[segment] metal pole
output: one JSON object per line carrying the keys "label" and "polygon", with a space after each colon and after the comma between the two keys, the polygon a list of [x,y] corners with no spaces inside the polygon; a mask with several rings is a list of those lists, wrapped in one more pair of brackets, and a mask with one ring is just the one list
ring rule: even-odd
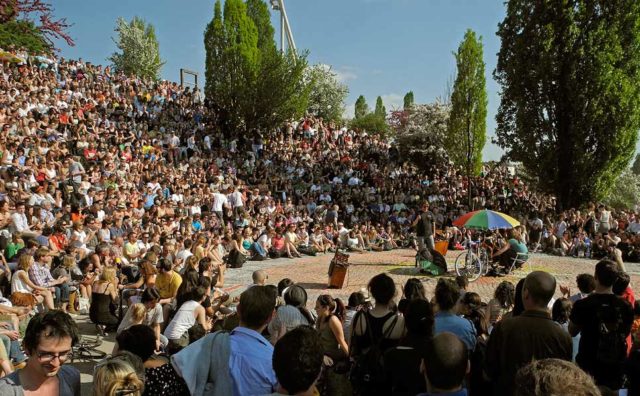
{"label": "metal pole", "polygon": [[286,30],[285,22],[285,18],[281,7],[280,9],[280,38],[281,52],[284,53],[285,51],[285,28]]}

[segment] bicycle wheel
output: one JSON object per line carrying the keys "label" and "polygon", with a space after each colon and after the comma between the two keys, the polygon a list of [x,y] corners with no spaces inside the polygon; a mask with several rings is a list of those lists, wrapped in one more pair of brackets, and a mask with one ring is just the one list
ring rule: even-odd
{"label": "bicycle wheel", "polygon": [[463,252],[456,258],[454,266],[456,274],[459,276],[464,276],[471,282],[475,281],[481,276],[483,267],[482,262],[476,254],[472,252]]}

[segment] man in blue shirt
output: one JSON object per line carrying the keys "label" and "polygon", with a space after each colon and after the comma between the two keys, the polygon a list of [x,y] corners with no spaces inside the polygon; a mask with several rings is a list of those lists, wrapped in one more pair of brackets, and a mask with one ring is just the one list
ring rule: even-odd
{"label": "man in blue shirt", "polygon": [[438,280],[435,291],[435,300],[437,304],[438,310],[435,316],[434,334],[449,332],[455,334],[466,346],[470,353],[475,349],[477,335],[474,327],[470,320],[458,316],[454,311],[455,307],[460,295],[459,289],[456,283],[449,279],[441,279]]}
{"label": "man in blue shirt", "polygon": [[425,375],[427,387],[427,393],[420,394],[417,396],[467,396],[467,390],[462,387],[463,380],[468,373],[470,368],[468,357],[469,353],[464,343],[455,335],[449,332],[445,332],[435,336],[427,345],[423,355],[422,368]]}
{"label": "man in blue shirt", "polygon": [[276,296],[273,291],[265,286],[255,286],[248,289],[241,294],[237,310],[241,324],[230,333],[230,349],[229,370],[233,383],[234,395],[238,396],[271,394],[277,388],[277,380],[272,365],[273,346],[261,334],[266,327],[275,312]]}

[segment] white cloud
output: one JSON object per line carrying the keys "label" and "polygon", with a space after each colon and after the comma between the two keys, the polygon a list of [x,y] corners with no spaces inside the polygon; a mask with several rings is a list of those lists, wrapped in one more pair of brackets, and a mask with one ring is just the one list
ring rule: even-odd
{"label": "white cloud", "polygon": [[334,68],[333,70],[336,74],[339,82],[346,83],[349,81],[354,80],[358,78],[355,68],[347,66],[341,66],[343,67]]}
{"label": "white cloud", "polygon": [[[381,96],[384,105],[388,111],[399,110],[403,108],[404,104],[404,96],[396,93],[391,93],[382,95]],[[375,107],[375,101],[374,104]]]}
{"label": "white cloud", "polygon": [[317,66],[322,68],[326,70],[330,70],[336,74],[338,81],[345,84],[349,81],[354,80],[358,78],[355,68],[350,66],[344,66],[336,67],[326,64],[321,63],[317,65]]}

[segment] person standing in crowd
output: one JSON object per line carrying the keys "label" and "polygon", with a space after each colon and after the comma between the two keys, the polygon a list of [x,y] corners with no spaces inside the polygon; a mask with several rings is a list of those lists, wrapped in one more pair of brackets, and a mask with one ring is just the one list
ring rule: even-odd
{"label": "person standing in crowd", "polygon": [[416,298],[408,302],[405,315],[405,322],[407,330],[406,336],[401,340],[400,345],[387,351],[383,359],[387,385],[391,385],[387,394],[395,396],[412,396],[426,391],[424,377],[420,371],[421,359],[425,352],[427,345],[433,337],[434,316],[432,306],[426,299]]}
{"label": "person standing in crowd", "polygon": [[73,346],[78,342],[78,329],[74,320],[66,313],[56,310],[52,310],[45,313],[38,314],[31,319],[26,329],[23,343],[25,351],[29,357],[26,366],[0,379],[0,395],[23,395],[28,392],[35,395],[67,395],[80,396],[80,372],[74,367],[64,364],[71,355]]}
{"label": "person standing in crowd", "polygon": [[427,392],[419,394],[418,396],[467,396],[467,391],[463,386],[464,380],[469,371],[469,360],[468,356],[469,352],[465,344],[454,334],[448,332],[444,332],[437,335],[427,344],[422,357],[422,367],[426,382]]}
{"label": "person standing in crowd", "polygon": [[397,345],[405,332],[404,318],[396,312],[393,299],[396,295],[396,288],[393,279],[384,273],[375,276],[369,281],[368,290],[375,303],[371,309],[360,311],[353,319],[349,349],[356,366],[362,366],[361,375],[352,376],[352,383],[356,391],[368,395],[386,395],[385,390],[388,388],[384,376],[372,376],[368,374],[374,372],[383,373],[383,366],[377,362],[372,365],[367,357],[372,350],[381,354]]}
{"label": "person standing in crowd", "polygon": [[533,361],[519,370],[515,379],[515,396],[537,396],[560,395],[601,396],[601,392],[594,383],[593,378],[573,364],[561,359],[551,358]]}
{"label": "person standing in crowd", "polygon": [[314,396],[318,395],[315,385],[321,373],[324,352],[320,338],[317,332],[309,326],[299,326],[283,336],[274,347],[273,358],[273,366],[278,382],[277,391],[267,396],[282,396],[286,395],[309,396]]}
{"label": "person standing in crowd", "polygon": [[444,332],[449,332],[457,335],[466,345],[470,353],[474,350],[477,336],[473,325],[469,320],[459,317],[455,311],[459,298],[459,292],[458,287],[453,280],[440,278],[436,286],[434,299],[437,309],[435,316],[434,334],[438,334]]}
{"label": "person standing in crowd", "polygon": [[605,386],[613,391],[622,388],[624,376],[624,365],[627,355],[627,348],[626,339],[630,333],[634,317],[632,307],[628,302],[614,294],[612,288],[618,277],[619,273],[616,263],[610,260],[602,260],[596,264],[595,275],[596,287],[594,293],[574,303],[570,316],[569,331],[573,337],[580,333],[579,350],[575,360],[579,366],[594,378],[597,385]]}
{"label": "person standing in crowd", "polygon": [[435,249],[435,242],[433,234],[435,229],[435,219],[433,213],[429,209],[429,202],[425,201],[421,207],[421,211],[411,225],[415,227],[418,246],[418,250],[420,251],[426,248],[431,250]]}
{"label": "person standing in crowd", "polygon": [[548,358],[556,358],[572,361],[572,340],[568,333],[555,323],[552,319],[547,306],[556,290],[556,280],[551,274],[540,271],[534,271],[525,278],[522,293],[522,300],[525,310],[519,316],[504,319],[496,324],[489,338],[487,348],[486,366],[487,374],[494,384],[494,395],[512,395],[514,388],[514,378],[517,370],[533,360]]}
{"label": "person standing in crowd", "polygon": [[316,302],[315,311],[317,315],[316,327],[319,333],[324,352],[324,368],[322,382],[322,393],[325,395],[342,395],[351,393],[350,385],[346,376],[348,367],[349,355],[348,345],[344,337],[342,325],[345,313],[345,307],[340,299],[334,299],[329,295],[324,294],[319,296]]}

